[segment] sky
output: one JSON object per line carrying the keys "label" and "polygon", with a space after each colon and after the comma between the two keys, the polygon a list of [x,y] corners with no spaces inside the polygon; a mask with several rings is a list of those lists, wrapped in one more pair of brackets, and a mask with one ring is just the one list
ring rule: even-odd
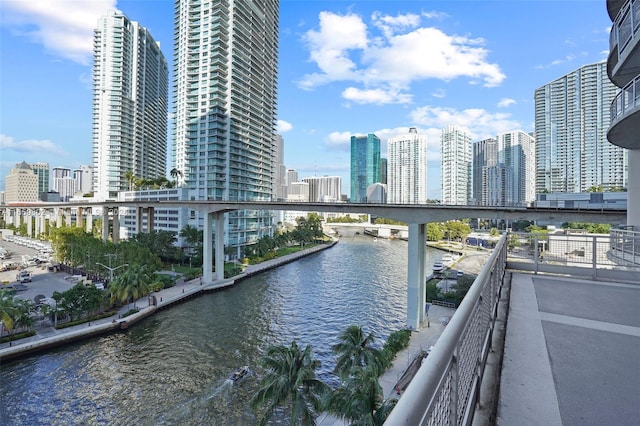
{"label": "sky", "polygon": [[[610,24],[605,0],[452,0],[440,1],[350,0],[280,0],[280,20],[278,103],[278,131],[284,137],[285,167],[297,170],[301,179],[308,176],[342,176],[343,193],[349,194],[350,136],[374,133],[381,139],[381,157],[387,156],[387,138],[407,133],[410,126],[427,135],[429,147],[428,198],[440,198],[440,133],[446,125],[460,125],[470,130],[474,142],[510,130],[534,131],[534,90],[586,64],[607,60]],[[100,16],[111,10],[118,10],[148,29],[172,65],[173,0],[0,0],[0,190],[4,189],[4,179],[17,162],[48,162],[51,167],[75,168],[82,164],[91,164],[92,64],[93,31]]]}

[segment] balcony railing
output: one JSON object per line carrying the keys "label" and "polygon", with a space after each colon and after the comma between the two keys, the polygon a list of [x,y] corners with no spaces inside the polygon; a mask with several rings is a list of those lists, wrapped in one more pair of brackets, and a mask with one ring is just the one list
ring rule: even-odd
{"label": "balcony railing", "polygon": [[619,117],[640,106],[640,75],[628,83],[617,96],[613,100],[610,107],[611,121],[612,123]]}
{"label": "balcony railing", "polygon": [[630,44],[631,40],[636,36],[640,27],[640,0],[629,0],[618,14],[614,22],[610,35],[610,51],[614,51],[615,47],[618,46],[618,58],[621,58],[626,49]]}
{"label": "balcony railing", "polygon": [[418,371],[386,421],[384,425],[470,425],[480,397],[480,388],[491,345],[506,268],[537,272],[546,272],[626,280],[638,283],[640,275],[640,232],[615,230],[609,235],[580,234],[558,235],[509,233],[502,236],[494,251],[421,367]]}

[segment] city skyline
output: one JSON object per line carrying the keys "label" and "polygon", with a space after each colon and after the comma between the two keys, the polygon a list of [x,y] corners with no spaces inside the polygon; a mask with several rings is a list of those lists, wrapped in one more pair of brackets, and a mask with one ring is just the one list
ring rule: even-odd
{"label": "city skyline", "polygon": [[[440,131],[448,125],[464,125],[470,129],[473,142],[518,128],[528,132],[534,131],[533,90],[585,64],[599,62],[607,58],[609,22],[604,2],[543,2],[436,2],[426,5],[420,2],[342,2],[300,2],[283,0],[280,9],[280,39],[278,103],[278,124],[284,139],[286,167],[298,170],[301,176],[340,175],[343,179],[342,193],[349,194],[349,139],[351,135],[373,133],[381,138],[381,156],[386,158],[388,138],[406,133],[413,126],[429,140],[429,198],[440,198]],[[63,165],[73,169],[82,164],[91,164],[91,68],[92,32],[98,17],[114,7],[150,30],[172,64],[173,1],[146,2],[142,1],[63,2],[58,6],[39,11],[37,3],[27,12],[22,2],[8,0],[1,5],[2,69],[2,114],[0,175],[4,178],[10,169],[23,160],[31,163],[59,158],[52,166]],[[545,21],[548,32],[532,35],[527,24],[536,19]],[[483,15],[497,17],[508,25],[487,25]],[[78,21],[66,12],[71,4],[80,12]],[[58,105],[64,96],[64,109]]]}

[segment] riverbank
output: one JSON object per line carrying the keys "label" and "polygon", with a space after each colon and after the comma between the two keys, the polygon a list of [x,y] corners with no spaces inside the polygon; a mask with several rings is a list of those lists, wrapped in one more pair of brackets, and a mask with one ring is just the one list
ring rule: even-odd
{"label": "riverbank", "polygon": [[130,305],[122,306],[117,313],[110,317],[58,330],[52,326],[36,329],[36,335],[1,345],[0,352],[0,363],[27,356],[69,343],[93,337],[126,329],[156,312],[205,293],[219,291],[232,286],[241,281],[255,275],[332,247],[336,244],[337,240],[326,244],[322,244],[284,256],[266,261],[259,264],[247,266],[242,273],[231,278],[215,281],[211,283],[202,283],[200,278],[184,282],[180,282],[173,287],[156,292],[137,300],[134,304],[138,312],[129,316],[123,317],[130,309]]}

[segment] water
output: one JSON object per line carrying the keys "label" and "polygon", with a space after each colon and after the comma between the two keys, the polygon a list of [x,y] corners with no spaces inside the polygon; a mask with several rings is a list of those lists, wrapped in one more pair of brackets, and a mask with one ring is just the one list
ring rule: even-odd
{"label": "water", "polygon": [[[331,349],[339,333],[352,324],[359,324],[368,332],[373,331],[379,338],[378,345],[392,332],[404,328],[406,317],[406,264],[407,243],[402,241],[373,240],[362,235],[342,240],[332,248],[244,281],[232,288],[197,298],[158,313],[127,331],[89,340],[15,362],[3,364],[0,373],[1,396],[0,425],[130,424],[147,425],[207,424],[220,425],[245,425],[257,423],[248,405],[263,373],[259,365],[260,356],[273,344],[289,345],[294,338],[302,348],[311,343],[315,357],[321,361],[320,377],[334,386],[337,382],[332,372],[335,362]],[[235,369],[248,364],[252,371],[248,377],[235,384],[228,379]],[[441,256],[429,250],[427,265]]]}

